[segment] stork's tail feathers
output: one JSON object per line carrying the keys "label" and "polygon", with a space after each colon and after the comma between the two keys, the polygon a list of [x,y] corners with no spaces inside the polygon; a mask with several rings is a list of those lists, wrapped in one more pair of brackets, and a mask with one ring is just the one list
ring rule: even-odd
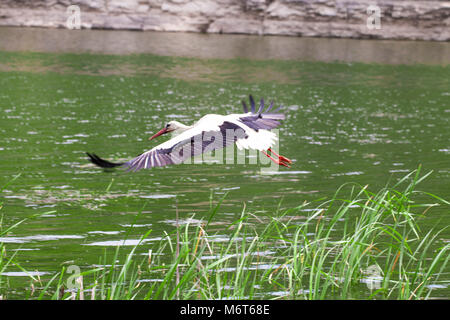
{"label": "stork's tail feathers", "polygon": [[105,160],[99,157],[95,154],[85,153],[89,156],[89,160],[94,164],[102,168],[112,168],[124,165],[124,163],[116,163]]}

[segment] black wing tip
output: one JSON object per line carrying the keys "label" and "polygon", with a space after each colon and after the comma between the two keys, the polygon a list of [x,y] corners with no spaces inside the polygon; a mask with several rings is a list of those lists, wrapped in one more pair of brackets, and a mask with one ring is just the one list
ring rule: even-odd
{"label": "black wing tip", "polygon": [[[250,94],[249,93],[249,97],[251,109],[251,113],[256,114],[262,114],[267,113],[272,110],[272,109],[274,105],[274,101],[272,99],[270,104],[267,108],[264,112],[265,105],[264,98],[261,98],[259,108],[257,112],[256,111],[255,105],[255,101],[252,95]],[[245,102],[245,101],[242,100],[243,107],[245,113],[248,113],[248,108]],[[278,113],[283,107],[283,105],[281,105],[275,110],[271,112],[273,113]]]}
{"label": "black wing tip", "polygon": [[272,99],[271,102],[267,109],[265,110],[266,114],[268,112],[273,108],[274,102]]}
{"label": "black wing tip", "polygon": [[249,97],[251,108],[251,112],[254,113],[255,113],[255,102],[252,95],[250,93]]}
{"label": "black wing tip", "polygon": [[248,108],[244,100],[242,100],[242,102],[244,113],[248,113]]}

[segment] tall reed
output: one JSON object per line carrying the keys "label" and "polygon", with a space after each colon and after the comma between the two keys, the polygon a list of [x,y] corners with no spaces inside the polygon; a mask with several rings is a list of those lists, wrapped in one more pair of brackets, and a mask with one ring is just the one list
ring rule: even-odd
{"label": "tall reed", "polygon": [[449,226],[422,230],[421,221],[437,206],[450,207],[449,201],[429,193],[417,191],[417,185],[430,174],[420,175],[420,167],[391,187],[387,186],[375,193],[366,186],[350,183],[341,186],[330,199],[306,202],[296,207],[263,214],[250,210],[244,205],[240,215],[223,230],[212,224],[220,213],[220,206],[225,196],[215,206],[211,200],[210,210],[201,224],[190,218],[183,226],[177,222],[175,230],[164,235],[159,242],[148,243],[143,241],[150,233],[150,229],[130,251],[118,245],[112,258],[105,255],[97,267],[81,272],[84,292],[63,290],[68,275],[65,269],[54,275],[42,290],[39,298],[68,299],[203,299],[400,299],[427,299],[433,295],[433,285],[448,281],[449,244],[439,239]]}

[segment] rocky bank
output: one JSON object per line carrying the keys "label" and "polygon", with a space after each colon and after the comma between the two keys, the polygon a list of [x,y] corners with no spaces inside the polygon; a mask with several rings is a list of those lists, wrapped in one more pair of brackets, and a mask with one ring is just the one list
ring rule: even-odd
{"label": "rocky bank", "polygon": [[261,35],[281,35],[315,37],[397,39],[450,41],[450,1],[371,0],[198,0],[21,0],[0,0],[0,26],[24,26],[58,28],[67,28],[67,20],[73,12],[67,10],[70,5],[79,6],[81,28],[92,29],[118,29],[186,32],[252,34]]}

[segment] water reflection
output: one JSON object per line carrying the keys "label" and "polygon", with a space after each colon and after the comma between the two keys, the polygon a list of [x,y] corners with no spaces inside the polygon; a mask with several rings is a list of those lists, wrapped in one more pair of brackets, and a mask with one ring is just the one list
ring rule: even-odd
{"label": "water reflection", "polygon": [[156,237],[158,238],[135,239],[114,240],[100,241],[99,241],[81,244],[84,246],[96,246],[107,247],[128,246],[136,246],[140,244],[144,244],[150,242],[158,241],[163,239],[160,237]]}
{"label": "water reflection", "polygon": [[336,61],[399,64],[438,64],[445,65],[450,63],[450,44],[445,42],[407,41],[339,39],[308,38],[298,37],[206,34],[186,33],[148,32],[97,30],[78,30],[0,27],[0,50],[80,53],[82,52],[116,54],[131,54],[148,53],[162,55],[220,59],[241,58],[320,61],[331,62]]}
{"label": "water reflection", "polygon": [[23,272],[17,271],[18,272],[12,271],[10,272],[2,272],[1,274],[2,276],[17,277],[38,277],[46,275],[51,274],[50,272],[46,272],[32,271]]}
{"label": "water reflection", "polygon": [[67,239],[83,239],[84,237],[85,236],[77,235],[53,235],[48,234],[44,235],[36,235],[20,237],[9,236],[7,237],[0,237],[0,243],[28,243],[36,241],[53,241]]}

